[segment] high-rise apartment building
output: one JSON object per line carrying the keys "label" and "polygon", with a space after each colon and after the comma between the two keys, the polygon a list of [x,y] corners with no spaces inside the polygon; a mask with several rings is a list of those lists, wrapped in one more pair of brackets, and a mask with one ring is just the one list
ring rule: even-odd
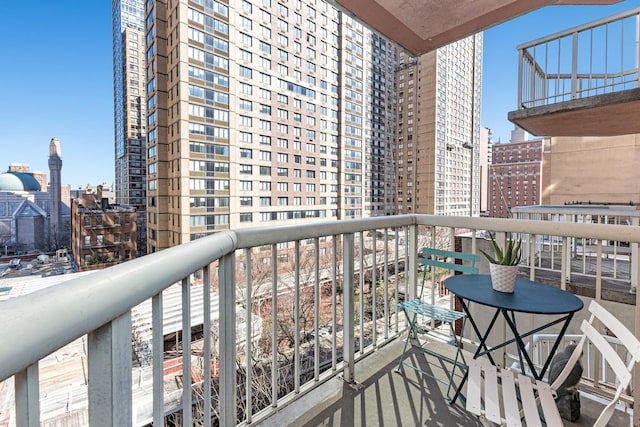
{"label": "high-rise apartment building", "polygon": [[480,205],[480,173],[479,160],[481,85],[483,37],[481,33],[443,47],[416,58],[401,54],[397,72],[397,163],[398,213],[416,213],[446,215],[479,215]]}
{"label": "high-rise apartment building", "polygon": [[148,247],[151,252],[179,244],[222,229],[304,222],[330,218],[351,218],[392,213],[395,208],[393,137],[395,116],[393,86],[397,47],[323,1],[244,0],[235,2],[207,0],[155,1],[148,1],[146,10],[148,138]]}
{"label": "high-rise apartment building", "polygon": [[145,252],[146,242],[145,232],[146,184],[146,140],[145,33],[145,0],[112,0],[114,80],[114,124],[115,146],[115,177],[116,203],[134,207],[138,213],[138,239],[137,246],[141,254]]}

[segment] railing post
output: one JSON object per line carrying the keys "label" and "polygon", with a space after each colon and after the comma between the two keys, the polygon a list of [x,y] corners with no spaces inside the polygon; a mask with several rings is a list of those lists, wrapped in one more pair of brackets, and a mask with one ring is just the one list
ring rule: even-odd
{"label": "railing post", "polygon": [[636,67],[636,87],[640,87],[640,14],[637,14],[636,17],[635,39],[636,47],[636,59],[635,63]]}
{"label": "railing post", "polygon": [[[497,335],[499,342],[505,342],[507,339],[507,331],[506,322],[504,318],[500,316],[500,320],[496,321],[492,334],[492,343],[495,343],[496,337]],[[506,347],[502,347],[494,352],[496,359],[501,367],[507,367],[507,356]],[[497,230],[495,238],[496,241],[501,248],[506,248],[507,237],[511,235],[506,232],[498,231]],[[473,304],[473,308],[478,309],[479,304]]]}
{"label": "railing post", "polygon": [[133,421],[132,416],[132,377],[131,312],[128,311],[119,317],[88,334],[88,366],[89,426],[131,426]]}
{"label": "railing post", "polygon": [[[636,426],[640,426],[640,369],[638,368],[638,364],[636,364],[633,373],[633,392],[632,390],[633,398],[633,412],[632,425],[638,427]],[[635,310],[634,323],[634,332],[636,337],[640,339],[640,311]],[[640,307],[640,292],[636,292],[636,307]]]}
{"label": "railing post", "polygon": [[235,253],[232,253],[221,258],[219,266],[219,347],[218,352],[220,359],[220,404],[219,413],[221,426],[236,426],[236,410],[237,406],[236,391],[236,301],[235,274]]}
{"label": "railing post", "polygon": [[[630,244],[631,250],[629,261],[630,287],[630,291],[634,291],[637,292],[638,279],[640,266],[639,259],[638,243],[632,243]],[[631,220],[633,227],[639,227],[639,217],[633,217]]]}
{"label": "railing post", "polygon": [[[354,371],[355,359],[355,345],[354,300],[355,296],[354,277],[354,261],[355,257],[354,242],[354,235],[350,233],[343,235],[343,249],[344,253],[343,262],[343,296],[344,300],[343,307],[343,352],[344,368],[343,377],[346,383],[353,384],[355,381]],[[375,250],[373,255],[375,256]]]}
{"label": "railing post", "polygon": [[15,397],[16,427],[40,427],[39,387],[39,369],[38,362],[15,374]]}
{"label": "railing post", "polygon": [[572,61],[571,84],[571,99],[577,99],[577,78],[578,56],[578,34],[576,31],[572,36]]}
{"label": "railing post", "polygon": [[524,57],[523,56],[523,50],[519,48],[518,53],[518,81],[517,85],[518,89],[517,98],[517,108],[522,110],[523,106],[523,86],[522,88],[523,83],[522,78]]}
{"label": "railing post", "polygon": [[408,266],[405,272],[405,280],[406,284],[405,295],[405,300],[411,300],[417,298],[417,266],[418,246],[417,242],[418,238],[418,225],[409,225],[409,233],[407,245],[408,257]]}
{"label": "railing post", "polygon": [[152,297],[152,328],[153,345],[152,349],[153,359],[152,367],[153,383],[153,415],[154,425],[164,425],[164,366],[163,362],[164,356],[163,312],[163,301],[162,292]]}

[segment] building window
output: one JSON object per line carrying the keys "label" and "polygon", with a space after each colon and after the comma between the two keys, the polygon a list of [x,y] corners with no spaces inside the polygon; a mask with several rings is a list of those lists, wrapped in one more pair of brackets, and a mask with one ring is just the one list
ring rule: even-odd
{"label": "building window", "polygon": [[86,247],[91,246],[91,236],[84,236],[84,246]]}
{"label": "building window", "polygon": [[96,236],[96,243],[99,247],[100,246],[104,245],[104,235],[100,235],[102,234]]}
{"label": "building window", "polygon": [[84,219],[84,226],[87,227],[91,227],[91,218],[89,216],[85,216]]}

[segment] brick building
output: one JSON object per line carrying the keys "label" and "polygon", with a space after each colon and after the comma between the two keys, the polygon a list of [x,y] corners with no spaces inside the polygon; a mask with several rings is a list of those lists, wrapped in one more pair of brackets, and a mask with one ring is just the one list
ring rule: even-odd
{"label": "brick building", "polygon": [[73,200],[71,209],[72,239],[72,254],[80,270],[86,270],[105,267],[105,264],[119,263],[136,257],[137,250],[136,227],[136,210],[133,206],[110,204],[107,198],[103,198],[100,186],[96,194],[84,194],[81,198]]}
{"label": "brick building", "polygon": [[541,201],[541,187],[542,159],[543,139],[532,140],[492,145],[492,163],[489,168],[489,205],[488,216],[493,217],[508,218],[512,207],[520,206],[539,205]]}

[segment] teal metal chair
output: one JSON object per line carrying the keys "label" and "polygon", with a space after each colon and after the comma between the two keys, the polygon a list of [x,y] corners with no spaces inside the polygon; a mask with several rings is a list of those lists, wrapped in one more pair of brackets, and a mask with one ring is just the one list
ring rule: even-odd
{"label": "teal metal chair", "polygon": [[[478,269],[475,263],[480,261],[480,255],[429,248],[422,248],[423,257],[419,261],[423,268],[423,274],[421,288],[418,298],[403,302],[398,305],[404,312],[409,326],[409,330],[396,372],[400,372],[403,366],[409,367],[447,385],[447,397],[450,401],[449,395],[456,368],[466,369],[466,362],[461,351],[460,340],[456,339],[455,322],[459,320],[463,321],[463,329],[466,318],[466,313],[432,303],[424,300],[424,287],[430,273],[429,267],[470,274],[478,274]],[[421,353],[430,355],[452,365],[448,381],[444,381],[414,365],[406,361],[406,353],[412,338]],[[421,340],[420,335],[436,333],[436,328],[444,323],[448,324],[453,338],[453,343],[456,347],[456,354],[454,360],[448,357],[427,348],[428,343],[425,339]],[[421,325],[417,324],[420,317],[429,320]]]}

